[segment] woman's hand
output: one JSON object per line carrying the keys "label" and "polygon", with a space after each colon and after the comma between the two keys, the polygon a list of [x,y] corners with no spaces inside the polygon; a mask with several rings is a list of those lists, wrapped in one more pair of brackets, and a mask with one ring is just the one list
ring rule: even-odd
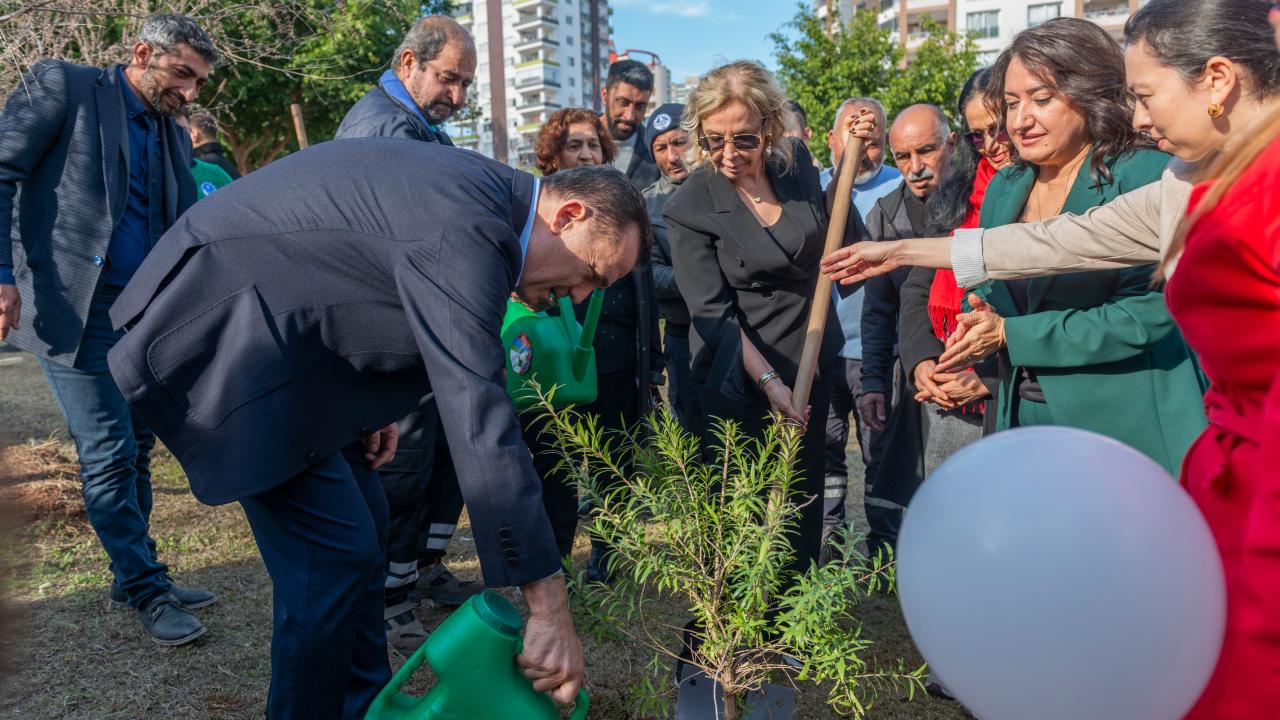
{"label": "woman's hand", "polygon": [[969,403],[989,396],[990,392],[977,374],[971,371],[962,371],[958,373],[934,373],[932,378],[934,382],[939,384],[939,388],[953,401],[953,407],[961,407]]}
{"label": "woman's hand", "polygon": [[769,401],[773,412],[782,416],[786,420],[794,423],[804,430],[807,426],[811,407],[807,406],[802,414],[795,406],[791,388],[787,386],[778,378],[774,378],[765,383],[762,389]]}
{"label": "woman's hand", "polygon": [[900,241],[864,241],[838,249],[821,260],[821,272],[830,276],[832,281],[847,285],[862,281],[872,277],[890,272],[902,264],[897,252],[900,246]]}
{"label": "woman's hand", "polygon": [[954,373],[971,367],[978,362],[990,356],[1005,346],[1004,319],[987,303],[975,294],[969,294],[969,301],[974,311],[957,316],[958,328],[947,341],[948,347],[938,361],[937,372]]}
{"label": "woman's hand", "polygon": [[932,402],[945,409],[954,409],[957,405],[948,394],[941,388],[935,380],[935,371],[938,361],[934,359],[928,359],[918,362],[913,371],[914,384],[917,389],[914,399],[919,402]]}
{"label": "woman's hand", "polygon": [[855,137],[865,140],[878,137],[878,122],[874,113],[866,108],[859,110],[857,114],[851,115],[846,118],[844,124],[844,130]]}

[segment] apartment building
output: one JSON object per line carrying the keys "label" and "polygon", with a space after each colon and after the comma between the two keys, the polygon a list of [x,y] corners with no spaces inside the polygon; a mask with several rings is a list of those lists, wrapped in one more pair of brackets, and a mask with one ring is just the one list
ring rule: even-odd
{"label": "apartment building", "polygon": [[456,3],[454,16],[475,38],[478,63],[470,100],[477,112],[465,121],[451,122],[448,129],[455,144],[517,166],[533,166],[533,145],[539,128],[550,114],[563,107],[582,106],[600,110],[600,90],[607,75],[611,11],[606,0],[476,0]]}
{"label": "apartment building", "polygon": [[895,31],[900,42],[910,50],[921,43],[927,36],[924,26],[926,17],[953,31],[972,33],[977,43],[980,64],[990,64],[1018,32],[1057,17],[1082,17],[1096,22],[1119,40],[1126,20],[1147,0],[837,0],[813,0],[815,11],[824,18],[834,6],[845,18],[852,12],[875,12],[881,27]]}

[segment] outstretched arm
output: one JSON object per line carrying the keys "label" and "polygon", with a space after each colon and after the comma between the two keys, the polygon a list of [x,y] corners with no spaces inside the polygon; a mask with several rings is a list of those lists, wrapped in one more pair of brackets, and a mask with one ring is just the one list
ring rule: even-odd
{"label": "outstretched arm", "polygon": [[1167,169],[1159,182],[1148,184],[1079,215],[1062,215],[1040,222],[1007,225],[989,229],[957,230],[954,238],[931,238],[860,244],[840,249],[822,260],[822,271],[843,284],[851,284],[905,265],[954,269],[959,285],[972,288],[990,279],[1002,280],[1044,276],[1091,270],[1120,269],[1160,262],[1162,250],[1162,224],[1170,212],[1179,218],[1185,210],[1192,186],[1179,170]]}

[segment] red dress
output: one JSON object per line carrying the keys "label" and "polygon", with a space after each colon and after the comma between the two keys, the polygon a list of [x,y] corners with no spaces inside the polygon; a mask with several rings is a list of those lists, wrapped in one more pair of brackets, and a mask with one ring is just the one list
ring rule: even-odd
{"label": "red dress", "polygon": [[1167,304],[1189,344],[1197,351],[1212,385],[1204,398],[1210,425],[1189,450],[1183,465],[1182,481],[1210,524],[1223,559],[1227,585],[1228,624],[1223,650],[1209,685],[1188,718],[1196,720],[1267,720],[1280,717],[1280,377],[1280,141],[1278,137],[1234,184],[1218,206],[1197,222],[1188,236],[1184,253],[1166,289]]}

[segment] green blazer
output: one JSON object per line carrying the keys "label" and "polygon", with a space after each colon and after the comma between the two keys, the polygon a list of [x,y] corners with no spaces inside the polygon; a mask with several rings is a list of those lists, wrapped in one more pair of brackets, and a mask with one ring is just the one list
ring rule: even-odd
{"label": "green blazer", "polygon": [[[1118,439],[1151,457],[1177,477],[1184,454],[1206,425],[1202,396],[1208,384],[1167,310],[1163,294],[1150,288],[1153,266],[1075,273],[1031,280],[1028,289],[1028,314],[1019,313],[1007,284],[997,280],[974,289],[1005,318],[1006,349],[1001,351],[1007,372],[1001,379],[996,422],[997,430],[1015,426],[1013,384],[1023,366],[1034,370],[1055,423],[1085,429]],[[1097,182],[1085,163],[1067,198],[1062,212],[1078,214],[1159,179],[1170,156],[1153,150],[1141,150],[1106,163],[1114,175],[1110,182]],[[994,227],[1018,222],[1034,181],[1034,168],[1013,166],[1004,169],[990,182],[980,214],[980,227]]]}

